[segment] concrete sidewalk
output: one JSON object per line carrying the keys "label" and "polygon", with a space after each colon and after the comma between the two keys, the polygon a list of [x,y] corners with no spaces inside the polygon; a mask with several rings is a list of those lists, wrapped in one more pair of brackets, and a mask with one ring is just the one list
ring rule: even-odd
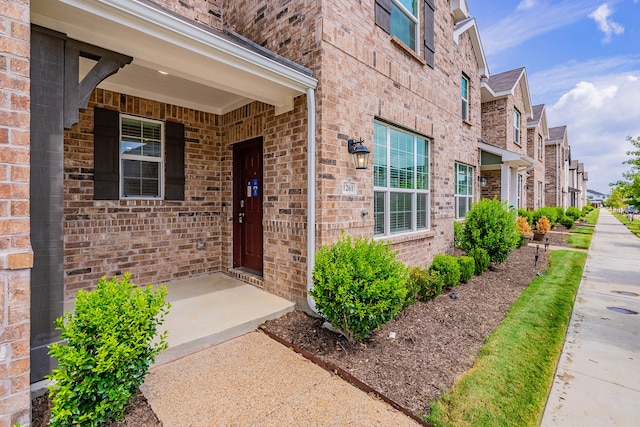
{"label": "concrete sidewalk", "polygon": [[626,314],[640,311],[640,239],[635,236],[610,213],[602,208],[592,241],[573,312],[564,347],[542,421],[541,426],[625,426],[638,425],[640,418],[640,314]]}
{"label": "concrete sidewalk", "polygon": [[164,426],[176,427],[217,426],[419,426],[416,422],[384,402],[369,395],[316,365],[260,332],[252,332],[240,337],[152,368],[141,389],[152,408]]}

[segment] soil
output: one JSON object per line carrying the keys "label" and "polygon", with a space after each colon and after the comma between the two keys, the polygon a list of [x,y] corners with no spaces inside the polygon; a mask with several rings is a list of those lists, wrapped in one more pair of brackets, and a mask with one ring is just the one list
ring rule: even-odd
{"label": "soil", "polygon": [[[479,350],[488,337],[503,320],[509,308],[527,285],[548,268],[549,253],[542,242],[537,249],[535,244],[514,250],[505,262],[488,270],[480,276],[475,276],[467,283],[445,291],[435,299],[425,302],[418,302],[407,308],[393,320],[372,333],[368,338],[359,343],[350,343],[342,336],[322,327],[323,321],[298,310],[261,325],[265,332],[323,362],[335,366],[371,388],[378,394],[404,410],[417,415],[427,414],[432,403],[455,383],[456,379],[471,368]],[[124,419],[116,423],[109,423],[108,427],[157,427],[162,426],[142,394],[138,393],[126,410]],[[46,395],[32,400],[32,426],[37,427],[49,426],[49,399]],[[548,235],[550,245],[565,246],[568,231],[559,225]],[[534,265],[536,251],[539,255],[538,263]]]}

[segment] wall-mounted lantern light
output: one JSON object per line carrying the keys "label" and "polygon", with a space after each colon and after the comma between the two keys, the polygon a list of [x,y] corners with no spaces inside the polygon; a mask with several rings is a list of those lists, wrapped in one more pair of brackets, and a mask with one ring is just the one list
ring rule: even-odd
{"label": "wall-mounted lantern light", "polygon": [[348,149],[349,153],[353,154],[356,169],[367,169],[368,163],[368,159],[370,152],[368,148],[363,144],[363,139],[358,140],[350,139],[348,141]]}
{"label": "wall-mounted lantern light", "polygon": [[481,187],[486,187],[487,183],[487,181],[486,177],[482,176],[479,176],[478,179],[479,182]]}

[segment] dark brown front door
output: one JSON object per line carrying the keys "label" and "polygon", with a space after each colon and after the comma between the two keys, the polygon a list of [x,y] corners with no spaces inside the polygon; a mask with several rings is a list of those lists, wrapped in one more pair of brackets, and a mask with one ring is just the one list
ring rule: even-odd
{"label": "dark brown front door", "polygon": [[234,255],[233,264],[234,268],[244,267],[262,274],[263,268],[263,233],[262,220],[263,212],[262,208],[263,194],[263,168],[262,137],[260,137],[234,145],[233,155],[234,167],[233,173],[234,179]]}

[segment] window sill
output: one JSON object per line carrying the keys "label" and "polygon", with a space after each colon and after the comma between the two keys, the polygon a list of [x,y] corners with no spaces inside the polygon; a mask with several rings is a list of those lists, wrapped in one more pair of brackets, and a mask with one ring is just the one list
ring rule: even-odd
{"label": "window sill", "polygon": [[416,52],[416,51],[412,49],[403,42],[396,36],[391,36],[391,42],[401,49],[411,57],[422,65],[424,66],[427,65],[426,61],[419,56]]}
{"label": "window sill", "polygon": [[435,237],[435,231],[431,230],[420,230],[422,231],[404,233],[388,236],[383,236],[375,237],[374,240],[379,240],[386,241],[392,245],[404,243],[418,240],[431,239]]}

